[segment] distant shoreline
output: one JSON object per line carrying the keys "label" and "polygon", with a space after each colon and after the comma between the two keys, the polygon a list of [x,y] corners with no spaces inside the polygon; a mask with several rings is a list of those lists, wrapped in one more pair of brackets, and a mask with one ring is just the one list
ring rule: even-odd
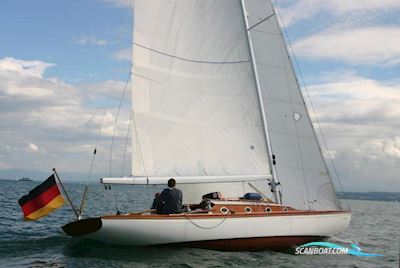
{"label": "distant shoreline", "polygon": [[[343,192],[338,192],[337,195],[339,199],[361,200],[378,201],[396,202],[400,202],[400,192],[347,192],[341,193]],[[64,182],[68,184],[79,184],[82,182],[77,181],[65,180]],[[7,181],[23,183],[25,181],[18,181],[11,179],[0,179],[0,181]],[[31,182],[39,183],[41,181],[39,180],[33,179]],[[93,181],[89,182],[93,185],[101,184]]]}
{"label": "distant shoreline", "polygon": [[345,192],[343,193],[337,193],[337,196],[341,199],[361,200],[380,201],[396,202],[400,202],[400,192]]}

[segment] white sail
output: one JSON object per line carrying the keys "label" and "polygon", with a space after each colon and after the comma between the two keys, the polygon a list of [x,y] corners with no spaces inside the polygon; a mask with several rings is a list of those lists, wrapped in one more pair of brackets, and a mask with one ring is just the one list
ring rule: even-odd
{"label": "white sail", "polygon": [[274,9],[270,0],[244,0],[254,52],[261,91],[263,96],[263,100],[270,138],[272,152],[276,157],[276,170],[278,179],[282,185],[283,203],[299,208],[314,209],[336,209],[340,207],[323,158],[294,72]]}
{"label": "white sail", "polygon": [[[240,1],[224,0],[136,0],[134,14],[133,72],[133,106],[134,118],[132,171],[135,176],[156,177],[213,176],[264,175],[270,177],[266,148],[250,59]],[[222,191],[225,196],[233,196],[245,192],[248,187],[246,183],[223,184],[185,186],[185,197],[192,196],[198,203],[200,195],[213,191]],[[257,186],[266,193],[268,185],[264,182]]]}
{"label": "white sail", "polygon": [[[240,1],[224,0],[174,0],[139,0],[135,2],[133,61],[133,104],[135,123],[133,134],[133,172],[135,176],[148,177],[166,177],[262,175],[269,177],[270,172],[255,86]],[[269,0],[244,0],[256,66],[272,150],[277,159],[276,171],[278,180],[282,183],[283,203],[299,208],[318,209],[335,209],[340,207],[324,161],[294,73],[272,4]],[[220,191],[229,196],[245,192],[248,188],[245,182],[207,185],[185,186],[187,194],[196,198],[208,191]],[[260,191],[267,192],[266,184],[259,184]]]}

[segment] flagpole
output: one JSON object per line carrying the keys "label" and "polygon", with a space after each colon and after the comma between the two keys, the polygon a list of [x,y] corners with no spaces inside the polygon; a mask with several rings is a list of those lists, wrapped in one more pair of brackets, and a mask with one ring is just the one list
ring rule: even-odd
{"label": "flagpole", "polygon": [[86,197],[88,190],[88,184],[86,184],[85,187],[84,191],[80,205],[79,212],[79,217],[82,217],[84,206]]}
{"label": "flagpole", "polygon": [[53,168],[53,171],[62,188],[62,189],[66,196],[68,201],[74,212],[78,220],[80,219],[79,215],[74,206],[65,189],[57,172],[55,168]]}

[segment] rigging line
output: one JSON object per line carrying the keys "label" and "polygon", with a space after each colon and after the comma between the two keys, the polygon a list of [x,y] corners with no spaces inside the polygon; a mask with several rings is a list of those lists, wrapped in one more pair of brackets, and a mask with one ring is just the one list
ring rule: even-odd
{"label": "rigging line", "polygon": [[199,228],[207,230],[216,228],[217,227],[221,225],[227,218],[231,213],[230,214],[230,210],[229,213],[225,215],[225,216],[220,222],[213,226],[209,227],[205,227],[198,224],[194,222],[192,218],[191,218],[186,214],[183,215],[195,226]]}
{"label": "rigging line", "polygon": [[268,20],[275,15],[275,12],[265,18],[261,20],[249,28],[247,30],[249,31],[260,24],[267,20]]}
{"label": "rigging line", "polygon": [[88,181],[89,182],[91,178],[92,173],[95,159],[97,152],[97,145],[95,145],[95,148],[92,155],[91,163],[89,168]]}
{"label": "rigging line", "polygon": [[128,127],[127,132],[125,139],[124,151],[122,164],[121,169],[121,177],[123,176],[125,164],[126,158],[127,149],[128,139],[130,133],[132,121],[132,113],[131,115]]}
{"label": "rigging line", "polygon": [[97,151],[97,150],[96,146],[93,152],[93,153],[89,170],[88,179],[87,183],[86,183],[82,196],[79,211],[79,217],[82,217],[83,213],[84,206],[87,194],[88,194],[89,186],[89,180],[90,182],[92,172],[95,159]]}
{"label": "rigging line", "polygon": [[[97,130],[98,132],[98,134],[96,138],[95,143],[94,149],[92,157],[91,164],[89,169],[88,178],[87,185],[91,179],[92,172],[94,167],[94,164],[97,152],[97,149],[99,142],[101,134],[101,131],[104,124],[106,113],[107,115],[107,109],[104,109],[100,123]],[[111,92],[112,87],[109,87],[106,95],[106,99],[108,102],[109,104],[111,97],[110,99]],[[115,89],[115,86],[114,87]]]}
{"label": "rigging line", "polygon": [[[114,209],[118,211],[117,212],[119,211],[116,200],[114,192],[111,188],[111,187],[109,184],[108,187],[105,183],[103,190],[103,193],[106,192],[106,198],[108,199],[110,199],[106,201],[108,205],[110,202],[108,201],[111,199],[111,204]],[[104,197],[104,194],[101,196]]]}
{"label": "rigging line", "polygon": [[214,61],[207,61],[195,60],[181,57],[156,50],[142,45],[135,42],[133,44],[137,46],[148,50],[155,53],[169,57],[184,61],[196,63],[209,64],[237,64],[250,62],[250,60],[246,60],[230,61],[220,61],[222,62]]}
{"label": "rigging line", "polygon": [[[99,143],[101,132],[104,122],[105,116],[107,112],[107,109],[104,109],[100,123],[97,130],[98,134],[96,138],[94,148],[90,165],[87,179],[85,187],[83,191],[79,212],[81,218],[82,217],[84,205],[85,199],[86,201],[88,191],[89,189],[89,185],[93,171],[95,161],[97,153],[97,147]],[[110,100],[109,96],[111,95],[111,87],[109,87],[106,96],[106,100]]]}
{"label": "rigging line", "polygon": [[[99,134],[96,140],[95,147],[92,159],[92,161],[89,174],[89,181],[91,176],[97,150],[97,146],[99,142],[101,132],[104,122],[105,118],[105,114],[106,116],[108,110],[104,109],[101,122],[98,129],[99,133]],[[111,173],[111,166],[112,150],[114,139],[115,132],[118,119],[118,115],[117,117],[113,135],[111,148],[110,157],[110,175]],[[111,87],[110,88],[109,86],[107,94],[106,99],[110,104]],[[83,195],[81,205],[83,209],[83,204],[86,192],[87,192],[87,188],[86,187]],[[118,210],[117,206],[115,204],[115,198],[114,194],[112,195],[113,203],[114,207]],[[104,185],[104,189],[102,193],[101,198],[105,197],[104,196],[104,190],[107,191],[107,186],[107,185]],[[125,85],[124,91],[125,91],[130,77],[130,71],[129,73],[129,77],[126,82]],[[131,5],[131,10],[133,10],[134,6],[134,1],[132,0]],[[120,101],[119,111],[118,109],[118,114],[121,107],[121,103]],[[111,191],[111,188],[112,187],[108,186],[108,190]],[[132,11],[128,13],[132,14]],[[109,195],[112,193],[108,193]],[[131,70],[132,68],[129,69]]]}
{"label": "rigging line", "polygon": [[[147,184],[149,182],[149,178],[144,161],[144,160],[141,148],[139,141],[139,136],[138,134],[134,111],[132,110],[132,120],[136,139],[135,139],[141,161],[143,170],[145,174],[147,180]],[[134,178],[136,177],[134,176],[133,176]]]}
{"label": "rigging line", "polygon": [[314,114],[317,125],[322,137],[323,142],[326,147],[328,151],[329,160],[334,170],[335,176],[339,184],[339,186],[345,198],[346,202],[347,208],[350,209],[348,201],[344,192],[340,178],[339,178],[337,170],[335,165],[333,161],[333,156],[331,151],[329,148],[327,141],[320,125],[320,122],[318,117],[314,106],[309,93],[308,88],[306,84],[301,70],[296,56],[293,49],[292,43],[287,31],[281,14],[277,4],[275,0],[273,0],[275,3],[276,8],[277,6],[277,12],[280,19],[282,23],[283,29],[291,51],[293,56],[294,61],[296,65],[297,70],[299,73],[301,80],[306,92],[308,100],[309,100],[311,108]]}
{"label": "rigging line", "polygon": [[112,170],[112,160],[113,148],[115,137],[116,132],[118,123],[119,116],[122,104],[127,88],[127,86],[131,77],[131,73],[130,71],[127,79],[125,83],[123,91],[121,95],[119,104],[116,116],[112,139],[110,152],[109,167],[109,174],[111,178]]}

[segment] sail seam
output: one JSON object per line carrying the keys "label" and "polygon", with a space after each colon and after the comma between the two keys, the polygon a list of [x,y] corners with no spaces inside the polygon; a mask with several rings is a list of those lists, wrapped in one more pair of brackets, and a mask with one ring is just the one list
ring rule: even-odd
{"label": "sail seam", "polygon": [[132,75],[135,76],[142,78],[147,80],[158,84],[163,84],[161,83],[160,82],[153,79],[147,77],[143,75],[133,72],[132,71]]}
{"label": "sail seam", "polygon": [[135,42],[133,44],[137,46],[148,50],[155,53],[165,56],[173,58],[180,60],[194,63],[211,64],[235,64],[246,63],[250,62],[250,60],[246,60],[230,61],[206,61],[190,59],[170,54],[144,46]]}
{"label": "sail seam", "polygon": [[265,96],[265,98],[263,95],[263,98],[279,102],[290,104],[303,105],[303,103],[292,101],[284,100],[277,98]]}
{"label": "sail seam", "polygon": [[313,169],[300,167],[292,165],[289,165],[278,163],[277,162],[276,166],[280,166],[283,167],[296,169],[304,171],[318,173],[322,175],[328,176],[328,173],[324,171]]}
{"label": "sail seam", "polygon": [[292,71],[289,69],[284,67],[278,66],[273,65],[260,62],[257,62],[257,65],[260,65],[264,67],[269,67],[283,70],[288,71]]}
{"label": "sail seam", "polygon": [[[227,125],[223,126],[219,126],[221,125],[217,123],[204,123],[200,120],[196,121],[192,120],[192,121],[174,116],[168,115],[158,112],[151,112],[136,110],[135,113],[149,118],[157,119],[170,122],[173,123],[182,124],[188,126],[200,128],[201,127],[212,127],[216,129],[226,130],[229,129],[237,129],[237,126]],[[255,124],[251,124],[249,123],[247,124],[242,124],[241,127],[256,127],[259,125]],[[210,137],[216,134],[209,135],[212,135],[207,137]]]}
{"label": "sail seam", "polygon": [[268,20],[275,15],[275,12],[270,15],[261,20],[252,26],[247,29],[249,31],[255,27],[259,25]]}
{"label": "sail seam", "polygon": [[280,35],[281,34],[269,32],[261,30],[260,30],[255,29],[251,31],[261,33],[272,35],[279,37]]}
{"label": "sail seam", "polygon": [[283,131],[277,131],[272,129],[269,131],[279,134],[281,134],[289,136],[302,138],[307,139],[314,140],[312,141],[316,140],[312,137],[309,137],[301,135],[288,133]]}

